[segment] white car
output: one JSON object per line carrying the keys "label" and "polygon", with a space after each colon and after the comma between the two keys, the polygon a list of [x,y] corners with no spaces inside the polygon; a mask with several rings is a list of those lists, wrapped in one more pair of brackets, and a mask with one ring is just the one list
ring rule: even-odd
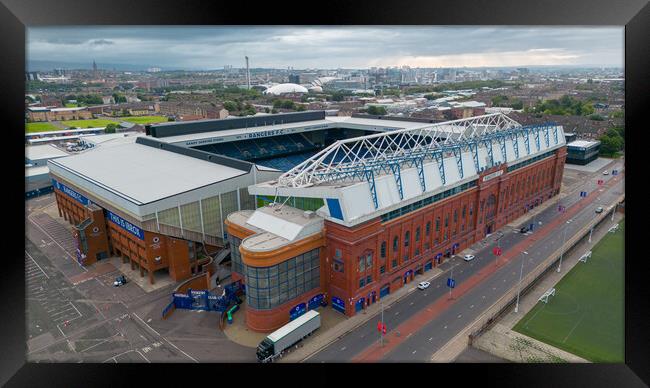
{"label": "white car", "polygon": [[473,255],[468,255],[470,254],[466,255],[465,255],[463,259],[466,261],[470,261],[474,259],[476,257]]}
{"label": "white car", "polygon": [[609,175],[609,172],[608,171],[604,171],[603,174],[604,175]]}
{"label": "white car", "polygon": [[430,282],[423,281],[425,282],[420,282],[417,286],[418,289],[423,290],[429,287],[430,286]]}

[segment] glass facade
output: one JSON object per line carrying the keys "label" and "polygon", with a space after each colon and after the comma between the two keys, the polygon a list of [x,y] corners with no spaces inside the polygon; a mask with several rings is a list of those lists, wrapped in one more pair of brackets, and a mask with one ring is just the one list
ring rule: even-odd
{"label": "glass facade", "polygon": [[230,242],[231,252],[231,260],[232,264],[231,271],[243,275],[245,272],[245,266],[242,261],[240,252],[239,247],[241,243],[241,239],[231,235],[228,235],[228,241]]}
{"label": "glass facade", "polygon": [[246,300],[249,307],[259,310],[265,310],[272,309],[284,303],[320,286],[320,248],[310,251],[270,267],[257,267],[245,266]]}

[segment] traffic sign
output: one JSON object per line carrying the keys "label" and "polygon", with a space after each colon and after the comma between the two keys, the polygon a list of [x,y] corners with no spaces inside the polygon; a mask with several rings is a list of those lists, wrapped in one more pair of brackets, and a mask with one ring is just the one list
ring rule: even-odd
{"label": "traffic sign", "polygon": [[601,185],[605,182],[603,180],[598,180],[598,185]]}
{"label": "traffic sign", "polygon": [[386,325],[384,324],[383,326],[382,333],[385,335],[387,331]]}
{"label": "traffic sign", "polygon": [[618,175],[618,170],[612,170],[612,175]]}
{"label": "traffic sign", "polygon": [[377,325],[377,329],[378,331],[382,331],[382,323],[380,320]]}
{"label": "traffic sign", "polygon": [[581,191],[580,194],[581,197],[587,197],[587,192],[585,191]]}
{"label": "traffic sign", "polygon": [[447,286],[450,288],[454,288],[455,286],[455,280],[451,278],[448,278],[447,282]]}
{"label": "traffic sign", "polygon": [[497,256],[500,256],[502,252],[502,249],[498,247],[495,247],[493,250],[493,254]]}

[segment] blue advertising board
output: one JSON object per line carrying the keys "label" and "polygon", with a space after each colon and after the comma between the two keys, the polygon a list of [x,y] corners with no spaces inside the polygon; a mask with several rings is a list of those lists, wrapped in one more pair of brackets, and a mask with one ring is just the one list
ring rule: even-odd
{"label": "blue advertising board", "polygon": [[63,184],[52,178],[52,183],[53,187],[80,203],[84,205],[88,205],[92,202],[89,199]]}
{"label": "blue advertising board", "polygon": [[305,303],[301,303],[294,307],[290,310],[290,320],[292,320],[302,315],[306,312],[306,305]]}
{"label": "blue advertising board", "polygon": [[344,314],[345,314],[345,310],[346,308],[345,304],[343,300],[337,297],[333,296],[331,299],[332,304],[332,308]]}
{"label": "blue advertising board", "polygon": [[452,288],[456,287],[455,286],[455,280],[451,278],[448,278],[447,281],[447,287]]}
{"label": "blue advertising board", "polygon": [[114,224],[142,240],[144,240],[144,233],[141,229],[120,217],[113,213],[107,210],[107,218]]}
{"label": "blue advertising board", "polygon": [[308,309],[310,310],[318,308],[321,304],[324,298],[324,295],[322,294],[317,294],[317,295],[311,298],[308,303]]}

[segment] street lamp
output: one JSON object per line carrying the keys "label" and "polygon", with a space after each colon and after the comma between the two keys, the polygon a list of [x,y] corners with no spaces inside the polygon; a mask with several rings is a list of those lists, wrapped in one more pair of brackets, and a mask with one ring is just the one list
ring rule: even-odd
{"label": "street lamp", "polygon": [[522,256],[520,274],[519,282],[518,287],[517,299],[515,308],[514,312],[518,314],[519,301],[520,297],[521,283],[523,275],[524,258],[525,256],[523,255],[528,255],[528,252],[524,251],[522,251]]}
{"label": "street lamp", "polygon": [[561,272],[561,267],[563,256],[564,248],[566,237],[566,231],[568,224],[570,224],[572,220],[567,220],[565,226],[563,236],[563,242],[561,246],[561,255],[559,265],[557,271],[558,273]]}

